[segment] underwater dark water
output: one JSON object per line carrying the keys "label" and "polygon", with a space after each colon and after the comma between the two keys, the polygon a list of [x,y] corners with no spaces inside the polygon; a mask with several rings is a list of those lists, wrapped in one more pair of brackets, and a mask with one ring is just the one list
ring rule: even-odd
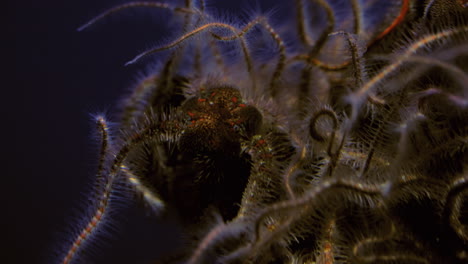
{"label": "underwater dark water", "polygon": [[14,80],[1,89],[11,95],[3,97],[3,105],[7,110],[4,114],[6,127],[11,135],[3,139],[7,150],[6,166],[8,172],[3,176],[8,182],[12,181],[13,187],[8,184],[3,185],[6,198],[2,216],[8,223],[3,227],[7,233],[6,240],[8,247],[5,251],[7,262],[2,256],[2,263],[51,263],[54,253],[61,248],[70,226],[71,215],[77,211],[87,192],[87,184],[95,172],[96,145],[92,144],[93,128],[90,114],[98,112],[111,112],[125,88],[131,84],[136,70],[123,66],[124,61],[145,44],[150,42],[154,27],[149,25],[151,16],[147,14],[146,19],[123,18],[88,32],[77,33],[76,28],[99,11],[116,4],[116,1],[12,1],[12,17],[8,24],[14,36]]}

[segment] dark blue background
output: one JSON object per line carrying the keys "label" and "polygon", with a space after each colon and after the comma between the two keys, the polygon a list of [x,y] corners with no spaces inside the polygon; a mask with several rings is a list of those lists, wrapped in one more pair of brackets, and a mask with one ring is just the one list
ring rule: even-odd
{"label": "dark blue background", "polygon": [[[7,247],[2,247],[1,263],[51,263],[59,260],[53,255],[69,247],[67,237],[73,225],[87,204],[86,199],[96,166],[98,147],[93,135],[94,127],[91,114],[103,112],[111,119],[119,99],[135,83],[135,76],[145,68],[145,62],[125,68],[124,63],[140,52],[161,40],[160,24],[170,17],[167,12],[155,10],[144,10],[124,12],[109,19],[84,32],[77,32],[76,28],[105,9],[125,1],[114,0],[86,1],[60,1],[56,0],[40,1],[27,0],[19,1],[8,0],[5,6],[4,16],[6,28],[2,37],[4,57],[3,66],[7,69],[1,89],[3,125],[1,126],[3,153],[2,189],[4,209],[1,218],[7,222],[2,225],[6,235],[2,237]],[[116,221],[115,234],[91,254],[98,263],[137,263],[148,259],[144,253],[164,251],[176,245],[177,235],[170,224],[145,216],[145,212],[137,208],[122,209],[122,217]],[[256,5],[246,1],[209,1],[211,5],[228,7],[227,13],[236,13]],[[274,1],[263,1],[271,6]]]}

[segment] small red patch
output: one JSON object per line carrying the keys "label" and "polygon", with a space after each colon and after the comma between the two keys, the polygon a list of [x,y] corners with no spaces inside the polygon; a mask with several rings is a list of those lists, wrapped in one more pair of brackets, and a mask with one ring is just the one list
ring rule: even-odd
{"label": "small red patch", "polygon": [[242,107],[246,107],[246,105],[244,104],[240,104],[237,106]]}
{"label": "small red patch", "polygon": [[237,103],[238,99],[237,97],[232,97],[231,100],[232,102]]}
{"label": "small red patch", "polygon": [[199,98],[198,101],[199,102],[204,102],[207,100],[203,98]]}
{"label": "small red patch", "polygon": [[265,144],[267,142],[265,140],[262,139],[258,140],[258,141],[256,145],[256,147],[258,147]]}

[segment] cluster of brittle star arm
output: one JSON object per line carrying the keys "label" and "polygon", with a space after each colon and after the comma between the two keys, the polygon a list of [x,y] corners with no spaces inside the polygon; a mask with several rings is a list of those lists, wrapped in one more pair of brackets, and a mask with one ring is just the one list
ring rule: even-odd
{"label": "cluster of brittle star arm", "polygon": [[[431,257],[439,261],[445,253],[452,261],[466,261],[468,252],[462,248],[468,241],[465,211],[468,176],[464,173],[435,180],[421,164],[434,168],[440,164],[423,152],[418,158],[410,156],[422,149],[444,158],[451,157],[454,164],[465,159],[467,126],[466,69],[463,62],[454,63],[457,55],[466,53],[467,24],[463,17],[452,24],[430,25],[435,28],[423,29],[391,55],[361,54],[362,50],[370,49],[389,39],[412,16],[417,4],[422,5],[421,20],[434,17],[445,0],[428,0],[421,4],[410,0],[395,1],[395,15],[384,17],[385,24],[374,27],[374,32],[364,32],[364,7],[375,3],[350,0],[352,32],[334,31],[339,23],[329,0],[311,0],[324,12],[323,30],[312,40],[307,23],[310,19],[303,0],[295,0],[297,41],[308,51],[288,54],[287,44],[266,16],[257,16],[241,27],[216,21],[205,10],[204,1],[194,2],[187,0],[184,7],[176,7],[169,3],[147,2],[132,2],[111,8],[78,29],[82,30],[109,16],[126,9],[139,7],[163,9],[185,16],[184,31],[180,37],[168,44],[144,51],[125,65],[133,64],[152,54],[196,43],[196,36],[209,36],[205,51],[211,52],[215,65],[229,73],[234,68],[223,61],[223,55],[216,43],[237,42],[241,59],[237,69],[243,69],[246,80],[239,81],[244,87],[236,87],[232,84],[202,84],[195,82],[197,87],[177,87],[177,64],[183,52],[172,52],[159,73],[144,80],[129,97],[122,114],[121,141],[116,143],[104,117],[100,116],[95,120],[102,139],[97,178],[97,193],[92,214],[75,237],[62,260],[64,264],[74,261],[105,222],[116,186],[122,182],[130,186],[153,212],[162,212],[168,205],[186,209],[185,201],[167,201],[168,197],[187,195],[188,204],[195,204],[198,197],[205,199],[200,207],[218,207],[221,215],[216,224],[201,235],[197,244],[181,255],[189,263],[204,263],[218,251],[221,262],[250,261],[269,262],[287,257],[291,260],[331,264],[338,260],[353,263],[430,263]],[[433,242],[422,245],[419,231],[407,231],[415,224],[398,213],[395,208],[426,202],[433,208],[441,228],[448,233],[441,238],[454,248],[422,256],[422,247],[433,248]],[[329,102],[318,102],[310,98],[311,87],[318,86],[313,78],[317,69],[324,72],[325,79],[338,76],[348,92],[342,99],[348,104],[341,109]],[[452,78],[448,87],[415,88],[395,76],[406,74],[426,85],[425,81],[405,68],[414,64],[423,64],[443,70],[445,79]],[[277,53],[267,66],[257,67],[249,34],[260,27],[273,41]],[[331,37],[341,37],[350,55],[335,65],[319,56]],[[292,112],[282,116],[297,118],[302,124],[291,122],[280,126],[274,115],[260,107],[269,103]],[[342,219],[359,222],[365,213],[373,217],[363,231],[343,230],[348,226]],[[167,183],[151,185],[153,178],[142,175],[154,172],[172,174]],[[197,77],[202,73],[201,49],[195,49],[193,62]],[[297,63],[301,64],[296,80],[288,88],[286,74]],[[233,188],[242,187],[235,199],[221,199],[220,194],[231,195],[228,190],[231,184]],[[174,183],[186,168],[190,176],[189,183]],[[443,57],[439,46],[462,47]],[[467,8],[467,0],[456,0],[452,5],[459,9]],[[204,213],[196,211],[187,221],[197,223]],[[377,61],[372,72],[365,68],[367,59]],[[411,250],[394,246],[399,242],[415,245]],[[221,188],[208,194],[203,194],[217,183]],[[149,161],[140,161],[138,156],[146,153]],[[382,226],[375,227],[374,219],[382,219]],[[290,89],[289,100],[284,99],[285,89]],[[400,83],[389,89],[382,89],[387,84]],[[223,159],[233,161],[226,169]],[[234,175],[241,179],[223,182]],[[365,43],[359,43],[358,38],[365,35]],[[423,142],[413,148],[410,142]],[[428,56],[428,50],[434,51],[434,57]],[[166,194],[178,188],[174,196]],[[355,215],[348,213],[347,209],[356,211]],[[236,201],[234,216],[232,201]],[[257,68],[267,69],[268,75]],[[299,242],[310,240],[312,245]],[[416,139],[416,132],[424,135]],[[355,236],[350,239],[345,232]],[[151,159],[158,159],[156,166]]]}

